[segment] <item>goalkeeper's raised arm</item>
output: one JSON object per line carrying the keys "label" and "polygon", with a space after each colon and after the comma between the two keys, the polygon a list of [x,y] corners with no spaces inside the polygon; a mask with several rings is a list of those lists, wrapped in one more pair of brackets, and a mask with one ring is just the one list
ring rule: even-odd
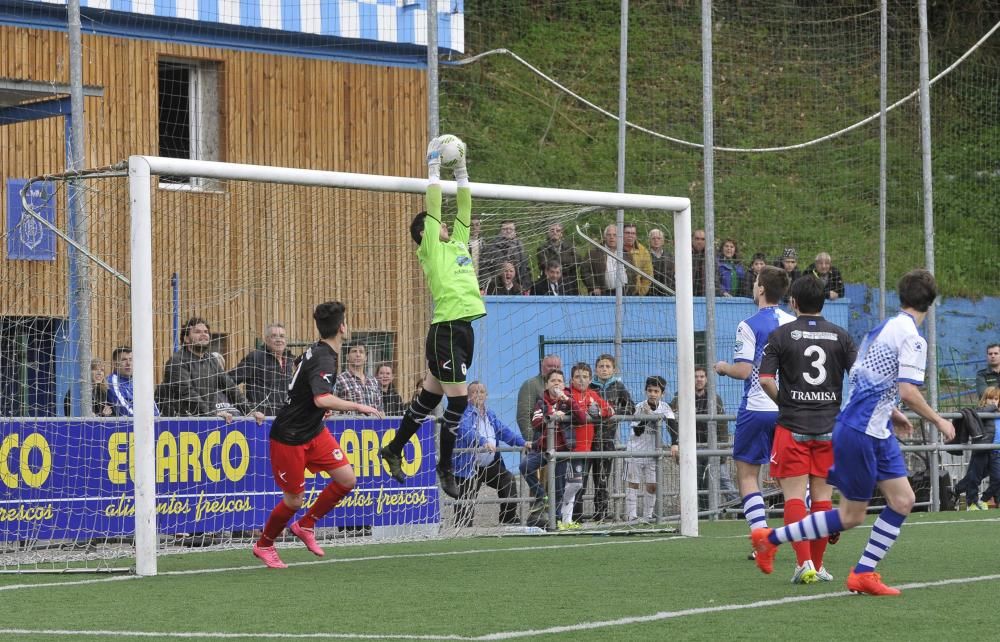
{"label": "goalkeeper's raised arm", "polygon": [[[410,227],[411,236],[418,247],[417,255],[434,302],[434,312],[425,345],[429,373],[425,378],[422,391],[406,411],[393,441],[379,451],[393,478],[404,484],[406,477],[401,468],[403,448],[417,431],[421,423],[446,394],[448,398],[441,435],[437,469],[443,491],[454,498],[459,495],[451,467],[456,428],[467,406],[466,376],[473,358],[474,338],[471,322],[486,313],[468,244],[472,204],[463,143],[453,136],[442,136],[430,141],[427,155],[429,183],[426,194],[426,211],[415,216]],[[440,181],[443,145],[459,146],[460,154],[451,153],[446,160],[457,181],[457,214],[452,238],[441,214],[442,195]]]}

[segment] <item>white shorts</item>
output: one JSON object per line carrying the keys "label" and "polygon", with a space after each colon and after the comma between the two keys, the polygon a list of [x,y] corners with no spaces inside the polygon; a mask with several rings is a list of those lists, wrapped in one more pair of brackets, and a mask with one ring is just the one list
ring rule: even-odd
{"label": "white shorts", "polygon": [[[656,466],[657,462],[656,458],[643,457],[626,459],[625,482],[632,484],[656,484]],[[626,451],[652,451],[656,449],[655,434],[648,431],[640,436],[631,435],[626,445]]]}

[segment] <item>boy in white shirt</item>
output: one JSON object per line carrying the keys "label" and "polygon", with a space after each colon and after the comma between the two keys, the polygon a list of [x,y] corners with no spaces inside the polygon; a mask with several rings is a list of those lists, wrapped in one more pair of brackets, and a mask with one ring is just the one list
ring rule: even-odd
{"label": "boy in white shirt", "polygon": [[[657,489],[656,479],[657,459],[648,457],[638,457],[626,459],[626,505],[627,519],[635,522],[638,518],[638,494],[641,483],[643,486],[643,518],[647,521],[652,521]],[[666,383],[665,379],[657,374],[647,378],[645,382],[646,399],[635,407],[635,415],[660,415],[675,428],[676,420],[673,411],[663,399]],[[656,431],[662,426],[660,421],[647,420],[634,423],[626,445],[626,451],[653,451],[657,449]],[[669,446],[671,441],[668,431],[663,430],[660,446]]]}

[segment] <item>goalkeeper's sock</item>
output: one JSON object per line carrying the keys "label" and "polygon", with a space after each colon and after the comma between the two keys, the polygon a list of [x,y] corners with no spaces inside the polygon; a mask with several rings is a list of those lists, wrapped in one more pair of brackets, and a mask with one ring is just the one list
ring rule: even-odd
{"label": "goalkeeper's sock", "polygon": [[626,487],[625,506],[627,519],[635,519],[637,516],[637,496],[638,490],[630,486]]}
{"label": "goalkeeper's sock", "polygon": [[884,557],[897,539],[906,516],[901,514],[886,506],[882,511],[873,525],[869,539],[861,558],[854,569],[854,573],[864,573],[874,571],[877,565]]}
{"label": "goalkeeper's sock", "polygon": [[[783,520],[786,526],[800,521],[805,518],[808,514],[804,501],[798,498],[791,498],[785,501]],[[798,566],[802,566],[806,562],[811,560],[811,553],[810,542],[806,541],[795,541],[791,543],[795,552]]]}
{"label": "goalkeeper's sock", "polygon": [[315,523],[340,503],[340,502],[353,488],[353,484],[350,488],[335,481],[331,481],[323,490],[309,509],[305,516],[299,520],[299,525],[305,528],[311,529],[315,527]]}
{"label": "goalkeeper's sock", "polygon": [[436,394],[424,389],[410,405],[405,412],[399,428],[393,439],[386,447],[395,455],[401,455],[405,445],[419,429],[420,424],[433,410],[440,402],[444,395]]}
{"label": "goalkeeper's sock", "polygon": [[272,511],[264,527],[261,535],[257,542],[257,547],[270,547],[274,545],[274,541],[281,535],[287,524],[296,513],[296,509],[288,506],[281,500]]}
{"label": "goalkeeper's sock", "polygon": [[751,532],[754,530],[767,527],[766,516],[766,507],[762,496],[760,492],[747,494],[742,500],[745,519]]}
{"label": "goalkeeper's sock", "polygon": [[[823,564],[823,560],[829,539],[829,536],[811,540],[810,545],[811,558],[814,564],[817,569],[822,568]],[[832,501],[828,500],[813,500],[811,508],[813,514],[826,511],[832,510]]]}
{"label": "goalkeeper's sock", "polygon": [[453,465],[452,459],[457,433],[457,428],[468,405],[468,398],[465,394],[461,396],[449,396],[447,406],[444,414],[440,438],[439,467],[450,471]]}

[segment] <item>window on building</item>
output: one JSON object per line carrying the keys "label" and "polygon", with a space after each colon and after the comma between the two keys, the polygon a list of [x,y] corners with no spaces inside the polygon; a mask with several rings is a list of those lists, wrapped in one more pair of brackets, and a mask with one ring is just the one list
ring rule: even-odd
{"label": "window on building", "polygon": [[[213,161],[221,160],[220,129],[221,106],[219,85],[220,64],[210,61],[161,59],[158,64],[158,110],[159,156]],[[180,189],[213,189],[215,181],[172,176],[160,176],[160,187]]]}

